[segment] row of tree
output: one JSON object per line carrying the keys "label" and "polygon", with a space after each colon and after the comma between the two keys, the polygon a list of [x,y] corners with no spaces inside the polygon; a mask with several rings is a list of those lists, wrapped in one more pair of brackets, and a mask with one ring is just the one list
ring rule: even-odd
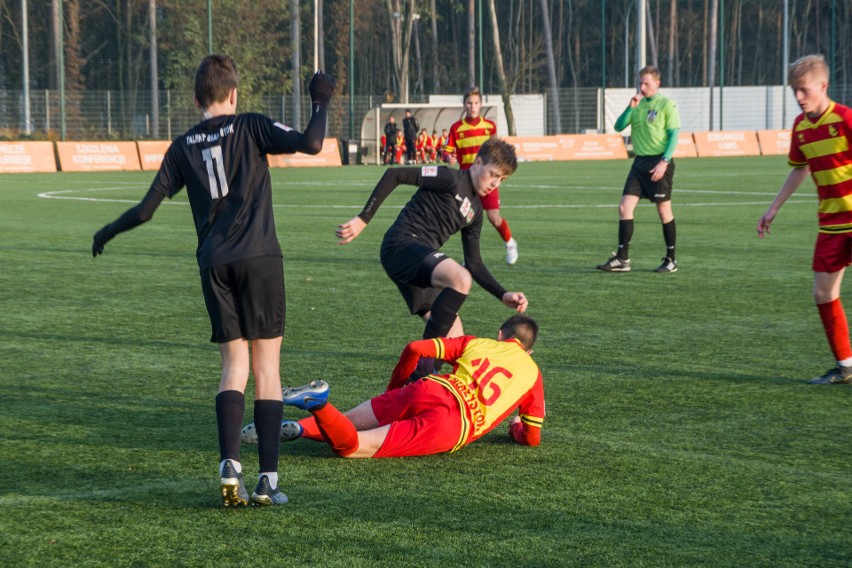
{"label": "row of tree", "polygon": [[[486,93],[534,93],[581,86],[624,87],[634,83],[637,0],[0,0],[0,90],[22,89],[24,44],[28,42],[29,86],[34,89],[57,89],[63,76],[66,90],[110,89],[127,93],[191,89],[193,70],[208,48],[233,55],[241,70],[243,109],[249,109],[264,95],[304,93],[315,62],[336,76],[340,94],[372,95],[389,102],[425,100],[429,93],[459,93],[472,84],[481,82]],[[785,17],[789,27],[789,58],[819,51],[832,59],[834,82],[851,83],[852,1],[843,0],[647,0],[648,62],[660,67],[665,85],[679,86],[780,84],[784,82],[783,55]],[[318,34],[314,33],[316,5]]]}

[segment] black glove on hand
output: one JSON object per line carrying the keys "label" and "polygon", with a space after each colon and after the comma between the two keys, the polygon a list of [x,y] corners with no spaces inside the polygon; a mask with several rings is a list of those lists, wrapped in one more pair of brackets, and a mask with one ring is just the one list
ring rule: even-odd
{"label": "black glove on hand", "polygon": [[105,244],[111,240],[115,236],[110,224],[106,225],[93,236],[92,253],[93,257],[102,254],[104,250]]}
{"label": "black glove on hand", "polygon": [[315,73],[309,86],[309,90],[312,101],[319,104],[328,105],[334,90],[335,85],[335,81],[333,77],[320,70]]}

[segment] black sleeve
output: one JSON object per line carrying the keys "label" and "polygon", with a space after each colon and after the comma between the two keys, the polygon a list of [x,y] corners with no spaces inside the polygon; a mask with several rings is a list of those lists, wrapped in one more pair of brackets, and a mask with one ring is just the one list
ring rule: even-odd
{"label": "black sleeve", "polygon": [[481,216],[478,222],[463,230],[461,236],[462,240],[465,265],[474,280],[478,284],[484,289],[502,301],[503,295],[507,292],[494,277],[487,268],[482,260],[480,250],[480,235],[482,224]]}
{"label": "black sleeve", "polygon": [[374,189],[362,211],[358,216],[366,223],[369,223],[380,206],[395,188],[403,184],[408,185],[419,186],[421,169],[420,167],[404,167],[400,168],[388,168]]}
{"label": "black sleeve", "polygon": [[266,154],[281,154],[298,152],[313,155],[318,154],[322,149],[326,131],[327,113],[327,105],[317,103],[313,103],[310,121],[303,134],[263,116],[266,126],[259,134],[258,144],[261,151]]}
{"label": "black sleeve", "polygon": [[113,222],[102,229],[108,241],[120,233],[127,231],[150,220],[165,196],[160,190],[152,185],[139,204],[129,209]]}

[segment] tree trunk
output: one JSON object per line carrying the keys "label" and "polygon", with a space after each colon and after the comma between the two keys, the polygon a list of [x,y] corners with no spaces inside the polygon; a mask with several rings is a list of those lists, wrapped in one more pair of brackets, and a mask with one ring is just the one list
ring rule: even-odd
{"label": "tree trunk", "polygon": [[547,64],[549,80],[549,95],[551,111],[555,130],[554,134],[562,133],[561,118],[554,58],[552,38],[550,23],[548,16],[549,12],[547,0],[540,0],[545,46],[547,57]]}
{"label": "tree trunk", "polygon": [[[387,0],[387,4],[392,34],[392,49],[394,69],[394,75],[397,83],[399,99],[401,103],[409,103],[409,57],[413,26],[414,7],[414,0],[406,0],[407,8],[404,15],[401,10],[400,0]],[[402,21],[405,17],[405,27],[403,30]]]}
{"label": "tree trunk", "polygon": [[301,124],[301,44],[300,32],[301,28],[300,15],[300,4],[299,0],[290,0],[290,23],[293,84],[292,94],[293,98],[293,116],[291,122],[293,128],[298,131],[302,131]]}
{"label": "tree trunk", "polygon": [[477,85],[476,74],[476,67],[475,48],[476,38],[475,7],[475,0],[468,0],[467,14],[468,62],[469,86]]}
{"label": "tree trunk", "polygon": [[432,46],[431,52],[433,85],[431,90],[436,93],[441,93],[441,85],[440,78],[441,74],[439,61],[439,51],[438,47],[439,41],[438,37],[436,0],[431,0],[431,24]]}
{"label": "tree trunk", "polygon": [[488,6],[493,34],[495,65],[501,89],[502,98],[504,105],[504,111],[507,121],[508,134],[511,136],[516,136],[516,128],[511,103],[511,91],[507,81],[502,54],[502,49],[495,6],[495,0],[489,0]]}
{"label": "tree trunk", "polygon": [[149,24],[150,40],[149,44],[151,111],[151,136],[155,139],[159,139],[159,114],[158,85],[157,36],[157,20],[156,15],[157,7],[156,0],[149,0]]}
{"label": "tree trunk", "polygon": [[677,4],[677,0],[670,0],[669,25],[668,50],[668,57],[667,84],[675,87],[674,78],[677,74],[678,59],[676,54]]}

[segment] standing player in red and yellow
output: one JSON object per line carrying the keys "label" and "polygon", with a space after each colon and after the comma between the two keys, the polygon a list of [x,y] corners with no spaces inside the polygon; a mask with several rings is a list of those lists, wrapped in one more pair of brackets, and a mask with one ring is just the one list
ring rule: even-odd
{"label": "standing player in red and yellow", "polygon": [[[386,392],[365,402],[344,414],[327,402],[329,387],[325,381],[315,381],[306,386],[284,390],[284,404],[310,411],[313,416],[297,422],[287,421],[282,426],[282,440],[292,440],[300,437],[328,443],[338,456],[352,458],[376,458],[426,455],[456,451],[492,430],[518,408],[519,414],[510,421],[509,434],[520,445],[537,446],[540,442],[540,432],[545,416],[544,388],[540,370],[530,356],[538,331],[537,323],[528,316],[516,313],[500,326],[497,340],[465,336],[419,340],[408,344],[399,358]],[[452,372],[440,375],[431,374],[403,387],[421,357],[436,357],[453,364]],[[244,440],[251,442],[252,425],[244,429]]]}
{"label": "standing player in red and yellow", "polygon": [[[482,101],[481,93],[478,87],[472,86],[465,91],[463,98],[466,116],[451,126],[447,142],[442,151],[443,160],[452,165],[458,163],[462,170],[469,169],[473,163],[481,145],[497,133],[496,124],[492,121],[480,116]],[[516,263],[518,258],[517,243],[513,237],[507,221],[501,217],[499,191],[495,190],[481,201],[489,221],[499,233],[506,245],[506,259],[508,264],[512,265]]]}
{"label": "standing player in red and yellow", "polygon": [[801,58],[792,64],[788,73],[788,81],[803,112],[794,121],[788,163],[793,167],[772,203],[757,224],[758,235],[762,238],[770,232],[770,226],[782,206],[810,174],[817,187],[819,200],[818,212],[819,228],[813,259],[814,282],[813,295],[837,366],[809,382],[813,384],[852,384],[852,351],[846,314],[840,300],[840,290],[845,269],[852,261],[852,146],[852,110],[834,102],[828,96],[829,69],[822,55],[810,55]]}

